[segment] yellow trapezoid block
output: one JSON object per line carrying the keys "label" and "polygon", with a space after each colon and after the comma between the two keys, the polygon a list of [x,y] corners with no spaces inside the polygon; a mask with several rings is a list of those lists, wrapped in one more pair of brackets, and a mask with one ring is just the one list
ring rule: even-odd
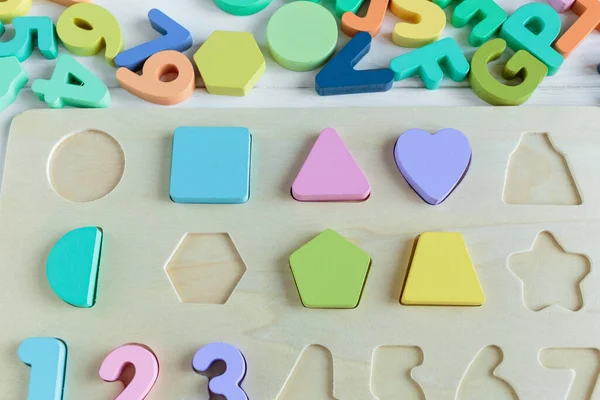
{"label": "yellow trapezoid block", "polygon": [[404,305],[466,306],[479,306],[484,303],[485,297],[462,235],[458,233],[444,232],[428,232],[422,234],[418,239],[409,269],[400,302]]}

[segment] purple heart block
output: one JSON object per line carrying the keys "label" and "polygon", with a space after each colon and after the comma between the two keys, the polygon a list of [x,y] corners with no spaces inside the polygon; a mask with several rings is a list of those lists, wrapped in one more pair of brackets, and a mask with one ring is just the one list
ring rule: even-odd
{"label": "purple heart block", "polygon": [[444,201],[462,180],[469,167],[472,153],[470,144],[466,136],[458,130],[449,128],[438,131],[435,135],[421,129],[412,129],[405,132],[399,137],[395,145],[394,154],[397,166],[408,183],[423,200],[432,205],[437,205]]}

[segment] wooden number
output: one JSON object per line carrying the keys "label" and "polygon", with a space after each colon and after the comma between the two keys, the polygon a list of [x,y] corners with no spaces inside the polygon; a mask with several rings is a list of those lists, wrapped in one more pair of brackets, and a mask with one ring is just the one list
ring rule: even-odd
{"label": "wooden number", "polygon": [[178,23],[158,9],[151,9],[148,14],[149,20],[153,29],[162,34],[162,36],[122,52],[115,58],[115,63],[117,67],[124,67],[130,70],[135,71],[139,70],[143,65],[145,61],[153,55],[166,50],[175,50],[179,52],[183,52],[189,49],[193,45],[193,40],[190,32]]}
{"label": "wooden number", "polygon": [[124,48],[124,39],[119,24],[112,14],[102,7],[91,3],[78,3],[68,8],[62,13],[57,22],[57,33],[67,49],[72,53],[81,56],[89,56],[97,54],[105,47],[105,59],[114,66],[114,59]]}
{"label": "wooden number", "polygon": [[20,16],[26,15],[29,11],[32,5],[32,0],[4,0],[0,2],[0,22],[5,23],[11,23],[14,18]]}
{"label": "wooden number", "polygon": [[111,98],[110,94],[106,86],[101,80],[80,64],[72,57],[68,54],[64,54],[59,57],[54,71],[50,80],[38,79],[32,83],[32,90],[40,100],[44,101],[52,108],[62,108],[68,105],[83,108],[106,108],[110,104]]}
{"label": "wooden number", "polygon": [[67,347],[65,343],[58,339],[50,337],[32,337],[24,340],[20,345],[18,351],[19,356],[22,362],[31,367],[31,371],[28,395],[28,400],[62,400],[67,356]]}
{"label": "wooden number", "polygon": [[203,347],[197,351],[193,358],[192,365],[193,369],[198,373],[206,372],[212,365],[216,361],[220,360],[224,362],[226,366],[226,371],[222,375],[212,378],[209,383],[209,389],[211,393],[225,397],[228,400],[248,400],[247,395],[240,386],[246,374],[246,360],[240,351],[231,345],[224,343],[212,343]]}
{"label": "wooden number", "polygon": [[120,380],[124,369],[127,365],[132,365],[135,369],[135,375],[131,381],[115,400],[144,400],[149,393],[157,380],[159,372],[159,365],[155,354],[143,346],[134,344],[122,346],[112,351],[104,360],[99,371],[99,375],[104,381],[113,382]]}
{"label": "wooden number", "polygon": [[[167,50],[155,54],[146,61],[143,67],[142,76],[124,67],[119,68],[116,73],[116,78],[120,86],[134,95],[152,103],[164,105],[173,105],[183,102],[191,96],[195,88],[195,75],[193,66],[191,62],[184,54],[171,50]],[[176,75],[174,80],[167,82],[160,80],[170,74]]]}
{"label": "wooden number", "polygon": [[91,3],[94,1],[92,0],[48,0],[50,1],[67,7],[71,6],[75,4],[82,3]]}
{"label": "wooden number", "polygon": [[27,74],[19,61],[16,57],[0,57],[0,71],[3,71],[0,75],[0,112],[4,110],[16,100],[18,94],[25,85],[29,79]]}
{"label": "wooden number", "polygon": [[[18,17],[13,20],[13,27],[15,31],[14,37],[7,41],[0,42],[0,57],[5,57],[16,56],[21,63],[30,57],[36,44],[39,49],[41,54],[47,59],[55,59],[58,55],[58,42],[54,25],[52,21],[49,17],[41,17]],[[4,35],[5,29],[2,23],[0,23],[0,36]]]}

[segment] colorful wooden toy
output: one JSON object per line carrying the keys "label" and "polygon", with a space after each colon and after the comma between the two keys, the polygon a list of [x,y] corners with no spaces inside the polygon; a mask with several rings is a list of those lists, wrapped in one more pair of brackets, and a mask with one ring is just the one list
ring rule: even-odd
{"label": "colorful wooden toy", "polygon": [[507,42],[508,46],[515,51],[522,50],[526,50],[541,61],[548,66],[548,75],[553,75],[558,71],[564,60],[562,56],[557,51],[552,48],[552,44],[559,35],[561,26],[561,21],[559,16],[556,11],[546,4],[538,3],[530,3],[522,6],[511,15],[502,26],[499,36]]}
{"label": "colorful wooden toy", "polygon": [[342,22],[342,29],[345,34],[352,37],[359,32],[368,32],[373,38],[379,33],[389,4],[389,0],[370,0],[369,7],[365,16],[361,17],[352,12],[348,12],[344,13],[341,20]]}
{"label": "colorful wooden toy", "polygon": [[419,235],[410,265],[401,298],[402,305],[453,306],[481,306],[485,301],[485,297],[467,248],[461,233],[447,232],[427,232]]}
{"label": "colorful wooden toy", "polygon": [[[458,28],[462,28],[472,23],[474,25],[469,37],[469,43],[474,47],[478,47],[482,44],[487,41],[499,31],[502,25],[506,21],[508,14],[493,0],[459,0],[459,2],[453,10],[451,22],[454,27]],[[448,1],[434,0],[440,7],[445,8],[450,4]]]}
{"label": "colorful wooden toy", "polygon": [[372,38],[370,34],[366,32],[360,32],[345,45],[323,68],[317,75],[315,80],[317,93],[322,96],[361,93],[383,92],[391,89],[394,81],[394,73],[390,68],[385,68],[366,70],[358,70],[354,69],[355,65],[369,52]]}
{"label": "colorful wooden toy", "polygon": [[469,141],[463,133],[455,129],[446,128],[439,131],[433,135],[421,129],[412,129],[403,133],[396,142],[394,150],[394,155],[397,167],[413,190],[428,204],[437,205],[443,202],[454,190],[462,180],[468,170],[471,159],[471,147]]}
{"label": "colorful wooden toy", "polygon": [[62,13],[57,22],[56,27],[58,35],[65,46],[71,53],[81,56],[91,56],[97,54],[105,47],[105,58],[110,64],[114,65],[114,59],[124,48],[124,39],[118,22],[110,12],[101,6],[90,3],[79,3],[69,7]]}
{"label": "colorful wooden toy", "polygon": [[292,273],[303,305],[308,308],[318,308],[349,309],[356,308],[359,304],[369,271],[371,262],[370,256],[351,242],[333,230],[327,229],[297,250],[291,255],[289,260]]}
{"label": "colorful wooden toy", "polygon": [[64,6],[67,7],[80,3],[93,3],[93,0],[48,0],[50,1]]}
{"label": "colorful wooden toy", "polygon": [[28,81],[28,75],[17,58],[15,57],[4,57],[0,59],[0,71],[3,71],[0,75],[0,112],[4,110],[16,100],[18,94]]}
{"label": "colorful wooden toy", "polygon": [[595,30],[600,30],[600,3],[596,0],[576,0],[571,7],[571,11],[580,16],[573,24],[555,43],[555,49],[566,59],[581,43],[585,38]]}
{"label": "colorful wooden toy", "polygon": [[66,369],[67,355],[67,346],[62,340],[51,337],[31,337],[22,341],[18,350],[18,355],[22,362],[31,367],[28,393],[27,400],[62,400]]}
{"label": "colorful wooden toy", "polygon": [[368,180],[335,130],[327,127],[319,136],[292,185],[292,196],[299,201],[364,201],[369,197],[371,190]]}
{"label": "colorful wooden toy", "polygon": [[[41,54],[47,59],[55,59],[58,55],[58,41],[54,25],[52,21],[49,17],[16,17],[12,23],[15,31],[15,35],[11,40],[0,42],[0,57],[6,57],[15,56],[22,62],[29,58],[36,44]],[[4,35],[5,29],[4,25],[0,21],[0,37]]]}
{"label": "colorful wooden toy", "polygon": [[522,76],[523,82],[517,85],[509,85],[499,82],[488,70],[488,63],[498,59],[504,52],[507,46],[503,39],[497,38],[486,43],[479,48],[472,57],[471,66],[471,72],[469,76],[469,82],[475,94],[488,103],[494,105],[516,106],[525,103],[549,72],[547,66],[525,50],[520,50],[513,55],[505,65],[503,75],[505,79],[512,79],[518,76]]}
{"label": "colorful wooden toy", "polygon": [[72,230],[60,238],[53,247],[47,259],[46,266],[46,275],[51,288],[60,299],[76,307],[87,308],[93,307],[96,299],[97,285],[103,237],[102,229],[95,227],[84,227]]}
{"label": "colorful wooden toy", "polygon": [[119,53],[114,60],[117,67],[124,67],[130,70],[135,71],[139,70],[143,65],[145,61],[153,55],[166,50],[175,50],[182,53],[192,47],[193,41],[191,34],[189,31],[158,9],[151,9],[148,13],[148,18],[151,24],[152,28],[158,32],[163,36]]}
{"label": "colorful wooden toy", "polygon": [[549,4],[559,13],[563,13],[571,8],[575,0],[548,0]]}
{"label": "colorful wooden toy", "polygon": [[338,18],[342,18],[344,13],[349,12],[356,14],[362,5],[365,0],[336,0],[335,5],[336,10],[336,14]]}
{"label": "colorful wooden toy", "polygon": [[416,48],[424,46],[437,40],[440,36],[446,25],[446,15],[442,9],[428,0],[391,0],[390,6],[392,13],[407,22],[396,23],[393,33],[392,39],[395,44],[402,47]]}
{"label": "colorful wooden toy", "polygon": [[13,19],[17,17],[26,15],[29,11],[32,5],[32,0],[5,0],[0,2],[0,22],[6,24],[11,23]]}
{"label": "colorful wooden toy", "polygon": [[412,76],[417,75],[422,79],[426,88],[433,90],[439,88],[446,73],[454,82],[460,82],[467,78],[470,68],[469,63],[459,46],[453,38],[445,38],[439,41],[397,57],[390,62],[390,67],[394,72],[396,81],[402,80]]}
{"label": "colorful wooden toy", "polygon": [[214,31],[207,40],[194,55],[194,60],[203,79],[208,92],[212,94],[235,96],[245,96],[261,78],[266,69],[265,59],[252,34],[247,32]]}
{"label": "colorful wooden toy", "polygon": [[[586,349],[585,360],[595,360],[600,346],[600,297],[595,289],[600,282],[593,266],[600,258],[600,189],[597,166],[600,159],[599,107],[372,107],[249,108],[139,108],[96,110],[31,110],[14,118],[10,128],[0,202],[0,300],[2,342],[0,397],[7,400],[26,400],[29,368],[21,364],[15,350],[24,338],[47,335],[68,339],[69,354],[65,400],[114,400],[123,385],[105,382],[96,374],[105,356],[119,345],[134,342],[150,345],[159,358],[161,373],[147,400],[208,399],[208,379],[192,372],[192,356],[205,344],[223,340],[241,350],[249,363],[242,387],[252,400],[295,399],[388,400],[416,398],[454,400],[459,387],[478,385],[480,381],[462,379],[476,354],[491,342],[500,343],[507,358],[497,374],[508,378],[522,400],[558,400],[566,395],[572,376],[568,370],[551,372],[539,364],[540,348]],[[247,126],[253,135],[252,198],[245,206],[174,204],[167,198],[171,142],[174,128],[193,126]],[[487,301],[482,307],[413,307],[399,304],[416,235],[429,231],[462,233]],[[330,226],[373,258],[368,280],[357,309],[311,309],[302,306],[290,268],[284,268],[291,254]],[[416,127],[432,132],[452,126],[467,134],[474,154],[467,177],[441,206],[433,207],[419,199],[397,170],[392,149],[401,132]],[[334,125],[372,184],[372,197],[364,203],[298,203],[290,197],[290,187],[322,127]],[[82,223],[101,223],[107,234],[97,304],[92,310],[79,310],[57,299],[43,279],[43,261],[56,238]],[[126,157],[124,176],[113,193],[90,203],[73,202],[58,195],[48,180],[62,173],[53,167],[55,156],[80,149],[75,161],[95,157],[94,146],[75,146],[88,130],[102,130],[120,144]],[[527,283],[525,296],[510,255],[528,251],[540,230],[551,230],[566,251],[588,255],[590,272],[577,291],[577,281],[560,281],[564,274],[547,273]],[[535,291],[569,295],[585,305],[575,312],[554,307],[538,313],[529,309],[522,299]],[[504,400],[513,393],[483,389],[479,396],[460,392],[472,400]],[[508,204],[512,190],[532,192],[537,205]],[[585,392],[589,394],[597,374],[592,362],[589,371]],[[232,280],[228,267],[239,263],[248,265]],[[232,287],[222,300],[214,301],[225,281]],[[213,298],[203,304],[193,294],[195,288]],[[223,373],[223,362],[217,362],[207,376]],[[582,271],[567,258],[563,270]],[[322,346],[318,352],[304,351],[311,342]],[[95,165],[109,172],[109,157]],[[170,268],[188,271],[177,280]],[[76,174],[81,164],[74,161],[69,171]],[[553,150],[545,132],[563,156]],[[89,181],[80,190],[85,191],[96,182]],[[345,281],[346,263],[339,273]],[[100,57],[95,62],[109,68]],[[481,372],[491,378],[491,368]],[[547,292],[546,287],[565,289]],[[539,264],[534,252],[531,262]]]}
{"label": "colorful wooden toy", "polygon": [[116,382],[121,380],[125,367],[132,365],[135,370],[135,375],[116,399],[117,400],[144,400],[151,390],[158,378],[159,372],[159,363],[155,354],[146,347],[138,344],[129,344],[117,348],[110,353],[103,361],[99,371],[100,377],[107,382]]}
{"label": "colorful wooden toy", "polygon": [[170,192],[171,199],[177,203],[239,204],[247,202],[250,196],[250,176],[252,137],[248,129],[240,127],[180,127],[175,130],[173,140],[171,167]]}
{"label": "colorful wooden toy", "polygon": [[275,61],[285,68],[295,71],[307,71],[315,69],[323,65],[335,51],[338,37],[338,27],[335,19],[329,11],[320,5],[307,1],[296,1],[285,5],[275,12],[267,24],[267,41],[270,52]]}
{"label": "colorful wooden toy", "polygon": [[[172,105],[180,103],[188,99],[196,88],[195,74],[193,66],[190,60],[183,54],[173,50],[166,50],[153,55],[144,63],[142,74],[140,75],[124,67],[118,69],[116,73],[116,78],[120,86],[134,95],[145,100],[156,104],[167,105]],[[164,82],[161,78],[173,73],[176,77],[171,81]]]}
{"label": "colorful wooden toy", "polygon": [[208,386],[210,394],[221,396],[225,399],[230,400],[248,400],[247,395],[240,386],[246,375],[247,368],[246,361],[242,353],[232,345],[224,343],[211,343],[203,347],[196,352],[192,361],[192,368],[197,373],[206,373],[215,362],[220,361],[225,363],[225,372],[218,376],[211,378]]}
{"label": "colorful wooden toy", "polygon": [[238,16],[246,16],[254,14],[259,12],[266,8],[270,4],[272,0],[214,0],[214,3],[222,10],[230,14]]}
{"label": "colorful wooden toy", "polygon": [[63,108],[66,106],[70,106],[82,108],[106,108],[110,103],[111,97],[107,87],[102,81],[73,58],[69,55],[65,54],[59,57],[54,71],[50,80],[38,79],[33,82],[32,90],[40,100],[45,101],[50,108]]}

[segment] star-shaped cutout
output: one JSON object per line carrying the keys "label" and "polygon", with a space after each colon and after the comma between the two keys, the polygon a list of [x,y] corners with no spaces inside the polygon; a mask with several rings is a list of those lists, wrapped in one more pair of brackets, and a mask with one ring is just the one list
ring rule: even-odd
{"label": "star-shaped cutout", "polygon": [[509,267],[512,271],[523,283],[523,299],[526,306],[536,312],[553,305],[558,305],[572,311],[578,311],[583,305],[583,299],[580,284],[590,271],[590,260],[583,254],[566,252],[550,232],[542,232],[537,237],[531,250],[527,252],[513,254],[509,259]]}

